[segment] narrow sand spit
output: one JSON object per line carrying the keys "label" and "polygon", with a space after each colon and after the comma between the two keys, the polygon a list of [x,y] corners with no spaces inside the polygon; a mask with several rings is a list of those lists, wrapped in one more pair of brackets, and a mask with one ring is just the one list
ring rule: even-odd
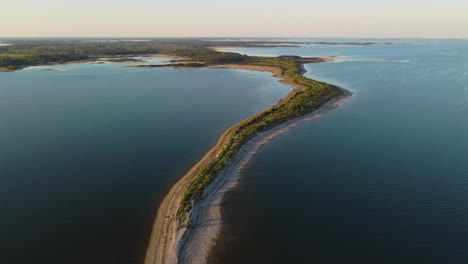
{"label": "narrow sand spit", "polygon": [[[243,121],[227,129],[221,136],[213,148],[185,175],[173,186],[162,202],[158,210],[146,255],[145,264],[186,263],[205,263],[209,252],[219,233],[222,224],[221,205],[225,193],[235,186],[243,169],[262,146],[277,136],[282,134],[294,127],[305,122],[310,121],[337,107],[352,96],[351,92],[344,90],[344,95],[327,103],[317,110],[306,116],[291,120],[256,136],[246,144],[240,150],[229,162],[205,191],[200,201],[193,206],[191,211],[192,225],[189,229],[183,228],[178,230],[177,213],[182,196],[189,183],[196,177],[200,168],[215,158],[220,149],[229,138],[231,134]],[[272,72],[275,77],[281,77],[278,69],[273,67],[242,65],[218,65],[210,68],[225,68],[242,69]],[[277,103],[279,104],[294,93],[294,91]],[[296,91],[303,88],[293,85]],[[282,82],[291,85],[289,81],[283,79]],[[248,118],[254,118],[256,115]]]}
{"label": "narrow sand spit", "polygon": [[258,152],[262,146],[266,144],[274,138],[282,134],[287,132],[298,125],[318,118],[327,112],[337,107],[352,96],[348,91],[345,95],[331,102],[314,112],[301,118],[289,121],[279,126],[258,135],[246,144],[241,149],[226,166],[217,177],[215,181],[205,191],[201,201],[196,204],[192,210],[192,228],[186,231],[179,242],[178,251],[178,257],[179,263],[192,263],[201,264],[206,262],[209,252],[220,232],[222,223],[221,205],[225,195],[229,190],[237,185],[240,176],[246,166]]}

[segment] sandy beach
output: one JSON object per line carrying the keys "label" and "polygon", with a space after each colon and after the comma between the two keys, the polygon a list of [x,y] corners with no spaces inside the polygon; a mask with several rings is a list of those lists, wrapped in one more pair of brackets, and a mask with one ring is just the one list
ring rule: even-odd
{"label": "sandy beach", "polygon": [[264,133],[258,135],[242,147],[242,148],[234,157],[216,179],[204,193],[201,202],[197,203],[192,210],[192,223],[193,227],[187,230],[179,242],[178,251],[178,259],[179,263],[193,263],[200,264],[205,263],[211,248],[214,244],[221,230],[222,222],[221,206],[225,195],[230,189],[236,186],[244,169],[255,155],[257,154],[261,147],[276,137],[287,132],[298,125],[318,118],[327,112],[337,107],[353,95],[349,92],[345,92],[345,95],[328,103],[324,106],[313,113],[297,119],[289,121]]}
{"label": "sandy beach", "polygon": [[238,47],[232,46],[214,46],[209,48],[212,49],[216,51],[231,52],[232,52],[232,49],[236,49]]}
{"label": "sandy beach", "polygon": [[[198,171],[206,164],[213,160],[219,152],[221,148],[238,126],[250,119],[255,118],[258,114],[254,115],[239,123],[229,128],[222,134],[213,148],[209,150],[201,160],[196,164],[173,186],[160,204],[154,224],[144,264],[180,263],[205,263],[210,250],[220,231],[222,223],[221,204],[225,193],[236,185],[243,169],[262,146],[277,136],[283,134],[299,124],[310,121],[337,107],[352,96],[351,92],[344,90],[344,95],[329,102],[312,113],[302,117],[288,121],[256,136],[244,145],[240,150],[228,163],[204,192],[200,201],[194,204],[190,213],[192,220],[191,227],[178,229],[177,214],[182,196],[188,185],[197,175]],[[276,104],[281,104],[283,100],[293,95],[302,88],[283,78],[279,69],[275,67],[230,64],[212,66],[208,68],[224,68],[263,71],[271,72],[274,77],[282,78],[281,82],[293,86],[294,90]]]}
{"label": "sandy beach", "polygon": [[230,69],[239,69],[243,70],[260,71],[269,72],[273,73],[273,77],[277,78],[281,78],[280,82],[284,84],[286,84],[293,87],[294,89],[298,91],[302,90],[302,87],[295,84],[287,79],[283,78],[283,77],[279,68],[270,66],[247,65],[240,64],[227,64],[223,65],[220,65],[210,66],[207,68],[213,68],[213,69],[217,68]]}

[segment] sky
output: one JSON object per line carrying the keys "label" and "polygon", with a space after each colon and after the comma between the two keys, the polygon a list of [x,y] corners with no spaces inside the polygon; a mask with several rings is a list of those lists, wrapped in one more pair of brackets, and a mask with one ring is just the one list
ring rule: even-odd
{"label": "sky", "polygon": [[173,0],[169,1],[153,0],[0,0],[1,13],[0,18],[0,37],[351,37],[376,38],[468,38],[468,0],[307,0]]}

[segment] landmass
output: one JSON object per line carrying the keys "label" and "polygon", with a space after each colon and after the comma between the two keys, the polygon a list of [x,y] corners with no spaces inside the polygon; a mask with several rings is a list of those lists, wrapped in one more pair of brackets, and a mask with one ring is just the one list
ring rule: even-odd
{"label": "landmass", "polygon": [[[36,42],[16,41],[14,45],[0,47],[0,69],[14,71],[28,66],[64,63],[102,61],[103,56],[112,61],[142,61],[130,58],[135,55],[152,54],[174,58],[166,65],[133,65],[132,67],[156,68],[165,67],[198,69],[196,68],[223,68],[265,71],[271,72],[284,83],[294,87],[290,93],[269,109],[254,115],[227,129],[221,136],[213,148],[178,181],[170,190],[159,207],[152,231],[145,259],[145,264],[180,263],[204,263],[211,247],[217,237],[222,220],[219,206],[225,191],[236,181],[241,168],[260,147],[274,137],[303,122],[311,120],[336,107],[342,102],[350,98],[351,93],[339,87],[310,79],[304,76],[304,64],[326,62],[326,58],[290,56],[267,57],[242,55],[237,53],[216,51],[212,48],[221,43],[213,41],[164,40],[139,42],[131,41],[102,43],[72,41],[72,43],[54,42]],[[236,42],[235,45],[253,45],[252,43]],[[275,42],[270,45],[281,45]],[[208,220],[211,224],[206,226]]]}
{"label": "landmass", "polygon": [[220,47],[296,47],[309,44],[326,45],[350,45],[354,46],[375,45],[394,45],[403,43],[348,42],[320,42],[302,41],[296,42],[280,41],[258,40],[223,40],[183,39],[157,39],[135,40],[130,39],[112,40],[83,40],[77,39],[59,40],[9,39],[7,44],[0,45],[0,71],[11,71],[20,70],[29,66],[45,65],[75,62],[92,62],[107,57],[125,57],[149,54],[161,54],[186,57],[188,54],[180,54],[184,50],[213,48]]}

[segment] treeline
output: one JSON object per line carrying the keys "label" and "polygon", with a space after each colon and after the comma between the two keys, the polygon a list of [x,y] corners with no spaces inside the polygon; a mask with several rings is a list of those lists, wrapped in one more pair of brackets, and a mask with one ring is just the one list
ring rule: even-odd
{"label": "treeline", "polygon": [[54,63],[64,63],[66,62],[84,60],[90,58],[86,55],[76,54],[44,54],[32,53],[27,55],[19,56],[10,56],[0,55],[0,67],[4,67],[10,70],[15,70],[21,68],[25,66],[45,64],[53,62]]}
{"label": "treeline", "polygon": [[188,47],[188,46],[169,43],[149,42],[119,42],[115,43],[103,42],[89,42],[75,41],[71,42],[63,41],[49,41],[29,42],[21,41],[10,46],[0,47],[0,67],[7,68],[11,70],[18,69],[22,67],[36,65],[51,63],[63,63],[73,61],[90,59],[102,56],[131,55],[136,54],[144,54],[171,53],[175,50]]}
{"label": "treeline", "polygon": [[[254,41],[215,41],[204,39],[155,39],[147,41],[136,41],[126,40],[113,42],[112,40],[101,40],[104,42],[92,42],[89,40],[67,39],[45,40],[39,40],[20,39],[16,40],[8,40],[14,45],[0,47],[0,67],[13,70],[28,66],[52,63],[62,63],[79,60],[93,59],[102,56],[109,56],[147,54],[155,54],[160,53],[185,57],[189,57],[194,61],[202,62],[208,64],[233,63],[250,63],[254,57],[233,53],[216,51],[210,48],[218,45],[241,46],[245,47],[256,46],[264,44],[278,45],[282,42]],[[292,59],[299,59],[292,56],[288,56]]]}

